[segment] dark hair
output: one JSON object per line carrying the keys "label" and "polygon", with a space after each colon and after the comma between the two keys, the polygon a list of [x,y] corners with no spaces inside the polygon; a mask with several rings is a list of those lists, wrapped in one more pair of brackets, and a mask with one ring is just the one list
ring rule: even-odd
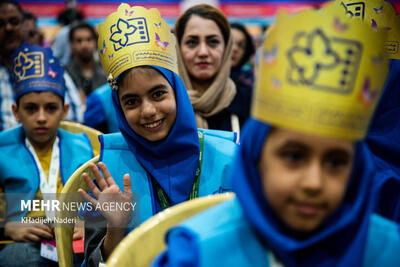
{"label": "dark hair", "polygon": [[89,24],[83,21],[80,21],[72,23],[69,33],[69,41],[72,42],[74,37],[75,32],[78,30],[82,29],[86,29],[90,31],[92,35],[92,36],[97,42],[97,34],[94,28]]}
{"label": "dark hair", "polygon": [[120,87],[122,85],[125,78],[130,71],[134,69],[149,69],[154,70],[160,73],[161,74],[158,70],[152,67],[147,65],[142,65],[144,66],[137,66],[126,70],[121,73],[117,78],[116,82],[118,87]]}
{"label": "dark hair", "polygon": [[33,20],[36,26],[37,18],[32,12],[27,11],[23,11],[23,13],[22,13],[25,21],[26,20]]}
{"label": "dark hair", "polygon": [[226,45],[228,42],[230,34],[230,26],[228,21],[225,15],[218,9],[212,6],[205,4],[200,4],[192,7],[186,10],[178,19],[176,23],[175,32],[179,44],[181,43],[182,39],[187,23],[191,17],[191,16],[196,15],[200,17],[205,19],[209,19],[215,22],[219,28],[223,36]]}
{"label": "dark hair", "polygon": [[83,14],[78,10],[74,8],[66,8],[60,12],[57,18],[58,22],[64,25],[68,25],[75,21],[79,21],[83,19]]}
{"label": "dark hair", "polygon": [[236,29],[240,31],[244,34],[246,43],[246,45],[243,57],[241,59],[236,68],[239,68],[243,66],[250,58],[255,52],[255,49],[252,38],[246,29],[242,24],[237,23],[233,23],[230,25],[232,29]]}
{"label": "dark hair", "polygon": [[19,11],[23,18],[24,20],[24,13],[21,7],[18,2],[11,0],[0,0],[0,6],[7,5],[5,4],[10,4],[17,8],[18,12]]}

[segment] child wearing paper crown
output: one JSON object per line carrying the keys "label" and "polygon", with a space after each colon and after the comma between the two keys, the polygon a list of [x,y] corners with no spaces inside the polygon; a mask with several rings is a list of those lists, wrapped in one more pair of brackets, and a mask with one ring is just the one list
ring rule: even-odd
{"label": "child wearing paper crown", "polygon": [[[121,133],[100,136],[101,146],[99,169],[92,165],[98,188],[87,174],[83,176],[95,198],[80,190],[83,196],[94,205],[106,203],[110,200],[123,203],[132,201],[138,205],[134,211],[120,212],[100,210],[101,215],[108,221],[103,224],[104,229],[91,229],[86,223],[85,248],[85,258],[87,266],[98,266],[99,262],[107,259],[111,252],[127,232],[158,212],[168,207],[196,197],[222,192],[231,189],[226,177],[231,167],[234,152],[236,151],[235,134],[231,132],[197,129],[194,113],[188,95],[181,79],[177,74],[177,63],[174,37],[156,9],[148,9],[138,6],[131,7],[126,4],[121,4],[116,12],[109,15],[104,23],[99,25],[99,57],[113,90],[112,97]],[[97,218],[87,210],[82,213],[88,222]]]}
{"label": "child wearing paper crown", "polygon": [[44,218],[52,220],[55,214],[50,210],[32,211],[21,207],[21,200],[50,200],[55,198],[61,191],[67,180],[78,167],[93,157],[90,141],[85,134],[72,134],[58,128],[60,121],[64,119],[68,111],[68,105],[64,103],[65,87],[63,77],[63,70],[57,59],[53,55],[51,49],[38,46],[30,46],[25,42],[13,55],[13,64],[12,68],[14,77],[13,84],[15,99],[12,109],[15,117],[22,125],[10,130],[0,133],[0,185],[4,190],[7,203],[6,221],[4,231],[5,237],[16,242],[4,246],[0,253],[0,266],[29,266],[39,264],[51,265],[56,263],[40,256],[41,241],[54,239],[54,232],[49,226],[42,223],[24,223],[24,218],[31,218],[35,219]]}
{"label": "child wearing paper crown", "polygon": [[[373,213],[374,194],[373,187],[375,168],[372,158],[363,139],[386,77],[388,68],[383,47],[385,36],[381,31],[374,32],[366,24],[349,20],[334,8],[327,8],[317,11],[309,10],[293,16],[282,13],[278,15],[276,25],[270,32],[262,48],[256,84],[256,93],[252,109],[252,117],[247,123],[243,132],[243,140],[236,159],[232,178],[233,188],[238,197],[213,207],[170,230],[167,236],[168,250],[155,260],[154,266],[369,266],[400,266],[400,241],[399,228],[395,223]],[[362,85],[368,78],[370,87],[366,88]],[[369,94],[372,90],[378,90],[376,95]]]}

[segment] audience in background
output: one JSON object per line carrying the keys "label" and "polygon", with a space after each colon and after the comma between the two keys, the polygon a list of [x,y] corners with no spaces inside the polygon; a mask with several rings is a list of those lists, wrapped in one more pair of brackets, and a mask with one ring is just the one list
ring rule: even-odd
{"label": "audience in background", "polygon": [[232,57],[232,64],[230,77],[235,83],[237,92],[231,106],[231,110],[238,114],[241,127],[248,118],[250,114],[250,108],[253,89],[254,74],[251,58],[254,54],[255,50],[252,38],[243,25],[237,23],[233,23],[230,25],[233,38]]}
{"label": "audience in background", "polygon": [[51,46],[54,52],[54,54],[60,61],[61,65],[66,65],[69,60],[71,55],[71,51],[69,41],[69,36],[70,24],[76,21],[80,21],[83,19],[83,15],[78,9],[74,8],[65,8],[58,16],[58,21],[62,26],[61,28],[55,37]]}
{"label": "audience in background", "polygon": [[77,22],[72,24],[69,33],[69,39],[71,51],[71,56],[68,62],[65,66],[65,68],[72,78],[77,88],[83,93],[82,102],[85,102],[86,96],[98,87],[106,83],[106,77],[99,61],[95,59],[95,54],[97,51],[97,34],[94,28],[86,22]]}
{"label": "audience in background", "polygon": [[26,32],[26,35],[25,40],[31,45],[38,45],[43,46],[44,40],[44,36],[39,30],[37,27],[37,19],[36,17],[33,13],[26,11],[23,12],[24,18],[24,22],[23,27]]}

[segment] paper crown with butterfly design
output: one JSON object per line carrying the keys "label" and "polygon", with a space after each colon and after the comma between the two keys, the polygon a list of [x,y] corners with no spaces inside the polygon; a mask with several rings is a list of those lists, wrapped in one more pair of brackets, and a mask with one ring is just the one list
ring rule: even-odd
{"label": "paper crown with butterfly design", "polygon": [[397,16],[394,7],[389,3],[383,0],[336,0],[336,4],[338,4],[348,17],[361,20],[368,24],[374,29],[381,29],[386,30],[388,35],[385,46],[388,57],[394,59],[400,59],[400,16]]}
{"label": "paper crown with butterfly design", "polygon": [[13,85],[14,93],[14,97],[16,100],[24,94],[35,91],[49,91],[55,93],[64,99],[65,91],[65,86],[63,76],[64,71],[57,58],[54,57],[51,48],[43,48],[37,45],[31,45],[24,43],[20,48],[15,51],[12,57]]}
{"label": "paper crown with butterfly design", "polygon": [[175,43],[175,39],[168,26],[161,17],[159,11],[154,8],[149,9],[139,6],[135,6],[131,7],[124,3],[119,6],[117,11],[109,15],[104,23],[99,24],[99,34],[98,43],[99,55],[102,66],[111,83],[116,80],[121,73],[133,67],[147,65],[154,65],[163,67],[177,73],[177,61]]}
{"label": "paper crown with butterfly design", "polygon": [[375,31],[368,25],[360,21],[348,18],[337,5],[331,5],[319,10],[308,10],[292,16],[282,12],[278,15],[276,23],[268,35],[259,54],[258,69],[255,92],[252,109],[253,117],[279,127],[288,128],[306,133],[351,140],[360,140],[365,136],[367,128],[384,84],[388,71],[388,61],[384,47],[387,32],[379,30]]}

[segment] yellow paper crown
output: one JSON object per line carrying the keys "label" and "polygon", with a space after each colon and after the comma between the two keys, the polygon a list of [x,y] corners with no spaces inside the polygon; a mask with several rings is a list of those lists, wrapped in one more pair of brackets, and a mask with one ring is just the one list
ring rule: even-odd
{"label": "yellow paper crown", "polygon": [[363,22],[349,19],[336,6],[332,5],[321,10],[307,10],[294,16],[290,16],[282,12],[278,15],[275,27],[271,30],[264,43],[260,54],[256,84],[252,110],[253,117],[280,127],[288,128],[307,133],[352,140],[358,140],[364,137],[388,72],[388,62],[383,45],[386,38],[386,33],[380,30],[374,31]]}
{"label": "yellow paper crown", "polygon": [[340,6],[347,16],[354,19],[359,19],[370,25],[374,29],[381,28],[379,29],[387,30],[387,40],[385,44],[386,51],[389,57],[393,59],[400,59],[400,16],[397,16],[394,7],[389,3],[383,0],[336,0],[336,4],[340,5]]}
{"label": "yellow paper crown", "polygon": [[177,60],[175,46],[175,39],[168,26],[161,17],[159,11],[154,8],[149,9],[139,6],[135,6],[131,7],[124,3],[119,6],[117,11],[109,15],[104,23],[99,24],[99,35],[98,44],[100,61],[107,76],[114,80],[124,71],[137,66],[152,65],[163,67],[177,73]]}

